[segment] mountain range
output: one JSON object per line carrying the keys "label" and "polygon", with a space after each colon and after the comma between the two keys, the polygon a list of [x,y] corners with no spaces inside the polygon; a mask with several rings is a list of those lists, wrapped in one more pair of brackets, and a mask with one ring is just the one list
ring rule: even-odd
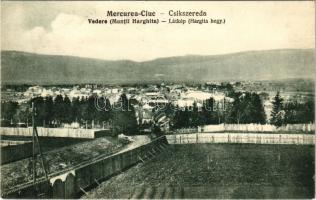
{"label": "mountain range", "polygon": [[291,78],[314,78],[315,71],[314,67],[315,63],[314,49],[283,49],[279,50],[252,51],[229,54],[205,56],[194,55],[160,58],[151,61],[137,62],[129,60],[120,60],[114,61],[70,56],[50,55],[38,54],[15,51],[1,51],[1,80],[2,84],[79,84],[88,83],[111,84],[139,83],[165,81],[168,82],[192,82],[246,80],[275,80]]}

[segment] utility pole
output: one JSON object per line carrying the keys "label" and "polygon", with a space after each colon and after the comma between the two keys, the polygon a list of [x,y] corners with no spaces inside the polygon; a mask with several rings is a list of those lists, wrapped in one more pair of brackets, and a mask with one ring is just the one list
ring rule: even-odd
{"label": "utility pole", "polygon": [[44,161],[42,152],[41,147],[39,142],[37,129],[35,121],[35,113],[34,102],[32,102],[32,129],[33,127],[32,136],[32,157],[33,179],[34,187],[36,183],[36,157],[37,159],[35,143],[37,144],[38,151],[40,155],[41,160],[41,164],[44,171],[46,180],[49,181],[48,175]]}
{"label": "utility pole", "polygon": [[32,135],[32,160],[33,178],[33,182],[35,185],[36,179],[36,160],[35,143],[35,113],[34,102],[32,102],[32,130],[33,128]]}
{"label": "utility pole", "polygon": [[224,96],[223,103],[223,122],[225,125],[226,119],[226,101]]}

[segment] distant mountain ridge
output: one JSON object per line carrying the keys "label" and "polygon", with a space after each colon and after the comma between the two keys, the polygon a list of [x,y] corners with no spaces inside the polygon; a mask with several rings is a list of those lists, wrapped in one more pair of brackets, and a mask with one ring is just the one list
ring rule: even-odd
{"label": "distant mountain ridge", "polygon": [[160,81],[183,82],[194,81],[196,82],[218,80],[226,81],[235,80],[273,80],[291,78],[310,78],[314,79],[315,69],[314,49],[286,49],[282,50],[252,51],[221,55],[203,56],[194,56],[196,55],[174,57],[160,58],[151,61],[137,62],[126,60],[111,61],[98,59],[86,58],[69,56],[49,55],[45,55],[15,51],[1,51],[1,82],[7,84],[70,84],[93,83],[116,84],[131,83],[154,82]]}

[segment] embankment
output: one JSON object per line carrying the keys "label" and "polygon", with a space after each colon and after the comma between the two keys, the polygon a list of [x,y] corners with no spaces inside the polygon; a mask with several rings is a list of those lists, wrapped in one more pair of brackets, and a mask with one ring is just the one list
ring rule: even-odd
{"label": "embankment", "polygon": [[80,193],[84,193],[86,189],[98,184],[102,181],[140,162],[142,162],[153,157],[163,151],[167,144],[168,144],[165,136],[158,138],[145,145],[137,147],[128,151],[124,151],[120,153],[93,161],[75,168],[67,170],[61,174],[50,174],[48,181],[42,178],[35,184],[30,183],[14,188],[13,186],[10,190],[2,191],[2,198],[60,198],[58,199],[66,198],[76,198]]}

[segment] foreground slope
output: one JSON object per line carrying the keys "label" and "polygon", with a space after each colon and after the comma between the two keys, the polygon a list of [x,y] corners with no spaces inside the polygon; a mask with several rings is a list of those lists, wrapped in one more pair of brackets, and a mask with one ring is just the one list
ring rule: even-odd
{"label": "foreground slope", "polygon": [[140,164],[104,182],[98,187],[84,195],[83,198],[103,198],[162,199],[195,199],[199,198],[216,199],[262,199],[266,198],[271,199],[299,199],[312,198],[314,195],[314,145],[267,145],[245,144],[191,144],[189,145],[174,145],[166,151],[150,161]]}

